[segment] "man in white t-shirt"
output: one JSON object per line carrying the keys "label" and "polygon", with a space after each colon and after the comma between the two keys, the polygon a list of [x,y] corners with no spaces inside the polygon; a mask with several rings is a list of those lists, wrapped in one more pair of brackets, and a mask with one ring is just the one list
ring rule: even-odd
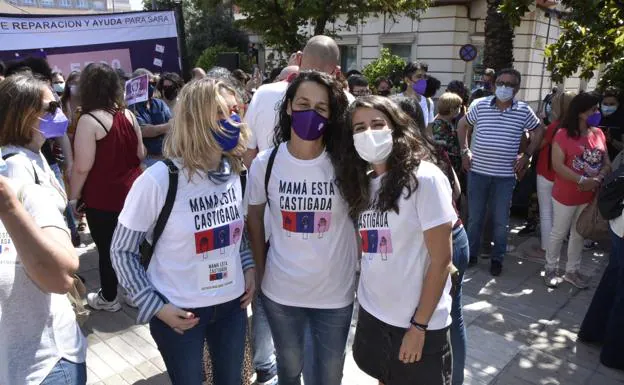
{"label": "man in white t-shirt", "polygon": [[[287,80],[264,85],[256,91],[246,112],[245,119],[252,133],[244,159],[245,164],[249,169],[253,160],[259,152],[273,147],[274,129],[278,120],[278,112],[289,84]],[[257,384],[273,384],[275,380],[276,368],[273,343],[267,319],[260,301],[256,299],[253,304],[254,318],[253,326],[254,364],[258,377]],[[339,71],[340,58],[339,54],[340,50],[335,41],[329,37],[320,35],[310,38],[302,52],[297,52],[293,60],[301,71],[314,70],[336,75]],[[351,103],[355,98],[347,92],[347,97]],[[265,224],[267,237],[270,233],[270,228]]]}
{"label": "man in white t-shirt", "polygon": [[[273,147],[273,137],[279,108],[288,87],[289,81],[285,80],[261,86],[255,93],[248,107],[245,117],[245,121],[248,125],[252,133],[251,137],[248,143],[248,149],[244,157],[245,165],[249,168],[252,161],[258,153],[267,149]],[[294,59],[298,65],[300,71],[315,70],[335,76],[340,70],[339,66],[340,62],[339,49],[335,41],[330,37],[319,35],[310,39],[302,52],[296,53]],[[356,99],[347,91],[347,97],[350,103]]]}

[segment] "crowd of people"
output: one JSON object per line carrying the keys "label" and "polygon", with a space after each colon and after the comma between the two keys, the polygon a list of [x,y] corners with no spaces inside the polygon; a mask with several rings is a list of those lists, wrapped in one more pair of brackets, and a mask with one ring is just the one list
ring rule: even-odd
{"label": "crowd of people", "polygon": [[[484,248],[489,250],[489,271],[496,278],[503,273],[513,192],[520,179],[534,178],[546,285],[554,289],[565,281],[581,290],[589,286],[581,261],[585,242],[575,223],[620,162],[616,158],[624,146],[624,110],[621,91],[609,88],[602,93],[552,90],[539,114],[518,98],[522,77],[515,69],[487,70],[473,92],[456,79],[439,95],[441,81],[430,75],[427,63],[410,61],[404,69],[400,86],[383,76],[370,83],[359,71],[341,72],[339,47],[332,38],[317,35],[269,77],[221,68],[195,69],[188,84],[176,73],[154,74],[143,68],[128,74],[101,63],[91,63],[81,72],[53,73],[45,59],[28,58],[3,65],[0,80],[0,222],[0,384],[86,384],[86,344],[67,293],[81,283],[74,246],[81,246],[80,232],[88,225],[99,256],[100,289],[85,296],[91,310],[117,312],[125,304],[138,308],[137,323],[148,323],[173,385],[202,384],[204,341],[209,346],[215,385],[241,385],[247,325],[247,308],[251,305],[253,362],[257,385],[299,385],[341,385],[347,340],[357,298],[359,307],[352,355],[360,369],[385,385],[463,385],[467,340],[462,314],[462,279],[468,267],[478,265]],[[601,360],[605,366],[622,369],[624,334],[618,326],[624,314],[624,221],[620,212],[611,222],[611,260],[578,336],[583,341],[603,344]],[[127,107],[122,96],[126,80],[143,75],[149,78],[148,100]],[[560,250],[567,236],[567,262],[563,276],[559,272]]]}

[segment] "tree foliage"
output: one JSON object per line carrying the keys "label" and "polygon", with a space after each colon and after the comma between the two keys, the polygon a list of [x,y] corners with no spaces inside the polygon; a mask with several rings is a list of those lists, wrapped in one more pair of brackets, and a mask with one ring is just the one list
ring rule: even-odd
{"label": "tree foliage", "polygon": [[[560,82],[565,78],[579,73],[582,78],[588,79],[594,76],[595,71],[601,69],[601,65],[607,65],[599,86],[612,85],[624,85],[624,0],[562,0],[561,2],[567,9],[560,21],[561,33],[556,42],[546,47],[545,53],[548,58],[548,69],[552,74],[553,81]],[[530,5],[535,2],[531,0],[502,0],[499,9],[508,19],[511,25],[518,26],[523,15],[530,10]]]}
{"label": "tree foliage", "polygon": [[514,38],[513,21],[504,13],[501,10],[504,0],[487,0],[488,5],[487,14],[485,22],[485,38],[484,61],[483,63],[486,68],[492,68],[497,71],[506,68],[512,67],[514,62],[513,51]]}
{"label": "tree foliage", "polygon": [[431,0],[235,0],[236,4],[246,18],[240,22],[244,27],[261,35],[265,44],[285,52],[294,52],[301,49],[308,37],[308,27],[313,26],[313,35],[333,35],[341,29],[327,29],[327,24],[336,22],[339,17],[345,22],[347,28],[356,26],[361,21],[371,16],[385,15],[393,20],[404,14],[411,18],[418,18],[421,12],[430,5]]}
{"label": "tree foliage", "polygon": [[[184,14],[186,43],[189,63],[195,63],[207,48],[215,46],[228,47],[230,51],[239,52],[242,56],[246,55],[248,43],[248,37],[246,33],[235,25],[230,5],[218,0],[182,0],[182,9]],[[156,5],[157,9],[172,9],[176,6],[174,0],[154,0]],[[143,0],[144,10],[152,10],[152,0]]]}
{"label": "tree foliage", "polygon": [[[569,7],[570,13],[561,22],[562,32],[556,43],[550,45],[545,49],[548,57],[548,68],[552,73],[553,80],[559,81],[580,71],[580,77],[588,79],[593,77],[595,70],[600,69],[602,64],[609,64],[617,60],[621,61],[624,56],[624,2],[620,0],[563,0],[564,4]],[[620,64],[611,68],[611,77],[615,76],[624,66]],[[619,72],[619,76],[624,76],[624,72]]]}
{"label": "tree foliage", "polygon": [[379,57],[364,67],[362,73],[366,77],[370,84],[372,84],[380,77],[385,77],[390,78],[395,85],[398,85],[402,78],[402,72],[406,64],[405,60],[397,55],[393,55],[389,49],[382,49]]}

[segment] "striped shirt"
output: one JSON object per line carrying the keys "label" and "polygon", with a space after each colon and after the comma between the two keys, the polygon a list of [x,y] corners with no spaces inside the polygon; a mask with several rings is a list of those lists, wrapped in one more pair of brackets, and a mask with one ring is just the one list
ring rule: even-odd
{"label": "striped shirt", "polygon": [[471,171],[480,174],[499,177],[515,177],[514,167],[522,136],[525,131],[531,131],[539,127],[541,123],[538,117],[527,103],[514,100],[511,106],[502,112],[496,105],[494,96],[484,98],[470,109],[466,117],[469,124],[474,127],[474,134],[471,147],[472,155],[472,166]]}

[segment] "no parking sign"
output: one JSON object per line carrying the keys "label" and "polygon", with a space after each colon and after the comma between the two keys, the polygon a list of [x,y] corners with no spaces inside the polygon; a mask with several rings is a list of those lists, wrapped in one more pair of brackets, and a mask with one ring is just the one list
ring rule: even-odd
{"label": "no parking sign", "polygon": [[460,48],[459,55],[461,59],[467,62],[474,61],[477,56],[477,49],[474,45],[470,44],[465,44]]}

